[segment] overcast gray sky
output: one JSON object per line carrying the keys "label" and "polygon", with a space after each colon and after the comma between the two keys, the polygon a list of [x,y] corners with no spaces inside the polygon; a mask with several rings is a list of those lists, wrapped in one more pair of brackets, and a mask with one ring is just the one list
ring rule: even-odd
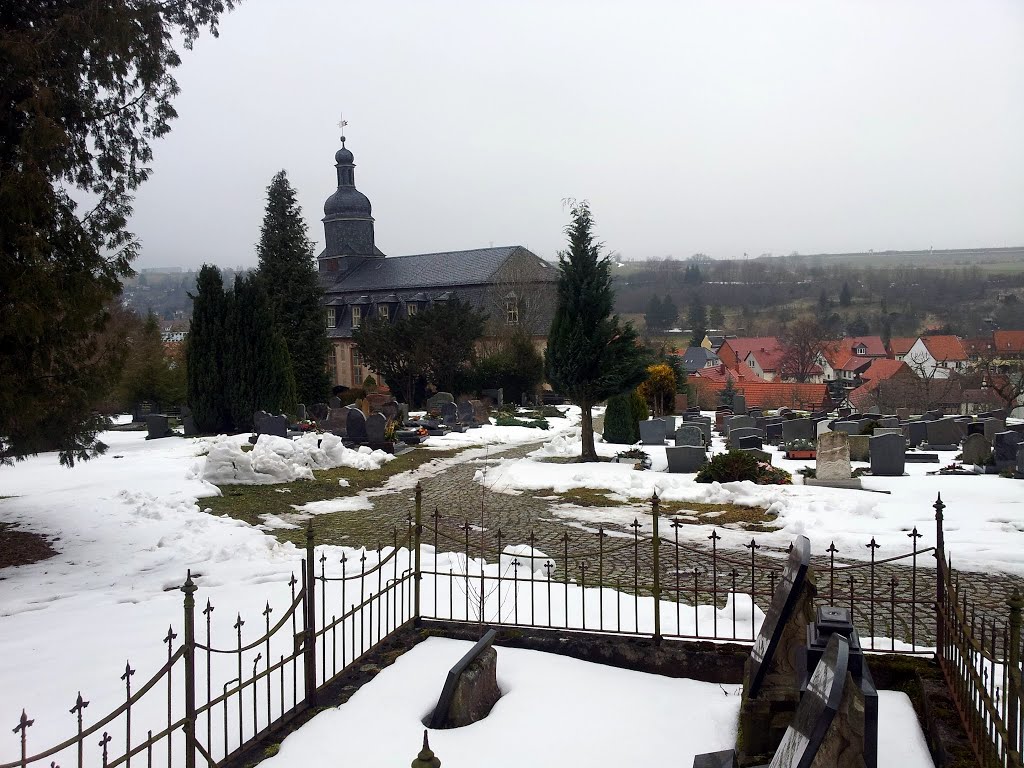
{"label": "overcast gray sky", "polygon": [[590,199],[600,239],[627,258],[750,255],[1024,244],[1024,4],[1017,0],[808,0],[801,2],[754,0],[519,0],[515,2],[246,0],[222,21],[220,39],[205,36],[183,58],[173,131],[155,146],[154,174],[138,194],[133,226],[144,243],[138,267],[254,264],[266,186],[277,169],[287,169],[318,250],[323,246],[322,204],[335,187],[334,153],[339,146],[338,114],[343,110],[359,188],[372,201],[378,245],[388,256],[519,243],[548,259],[564,244],[565,197]]}

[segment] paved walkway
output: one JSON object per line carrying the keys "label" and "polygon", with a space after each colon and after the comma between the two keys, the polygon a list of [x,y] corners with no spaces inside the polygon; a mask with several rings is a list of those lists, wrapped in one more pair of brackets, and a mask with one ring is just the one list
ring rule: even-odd
{"label": "paved walkway", "polygon": [[[650,593],[654,563],[650,536],[634,537],[633,530],[606,525],[604,538],[577,520],[560,519],[552,514],[553,501],[526,494],[515,496],[491,492],[473,478],[487,464],[478,460],[455,464],[441,474],[423,479],[424,543],[436,544],[441,551],[461,551],[468,546],[470,554],[495,562],[499,551],[508,543],[531,543],[557,561],[556,578],[564,574],[565,553],[569,553],[569,578],[596,586],[599,577],[606,587]],[[862,636],[894,636],[917,645],[934,643],[935,624],[931,604],[936,590],[932,553],[920,555],[917,571],[909,567],[910,559],[871,568],[869,563],[836,559],[833,579],[828,555],[812,557],[820,596],[851,608]],[[696,594],[701,603],[715,602],[722,608],[729,591],[754,592],[755,602],[765,610],[784,563],[785,552],[765,547],[756,553],[752,575],[750,550],[718,550],[681,543],[677,553],[668,519],[663,519],[660,558],[660,578],[663,596],[669,600],[676,592],[691,605]],[[413,509],[410,492],[373,497],[374,510],[364,513],[371,530],[386,531],[382,541],[359,541],[359,533],[346,538],[346,546],[391,544],[393,527],[397,526],[402,537]],[[1003,619],[1007,616],[1006,602],[1016,585],[1024,591],[1024,580],[979,573],[960,573],[961,584],[970,587],[972,600],[977,599],[979,611]],[[492,452],[492,458],[521,458],[537,448],[537,443]],[[896,632],[889,630],[895,618]]]}

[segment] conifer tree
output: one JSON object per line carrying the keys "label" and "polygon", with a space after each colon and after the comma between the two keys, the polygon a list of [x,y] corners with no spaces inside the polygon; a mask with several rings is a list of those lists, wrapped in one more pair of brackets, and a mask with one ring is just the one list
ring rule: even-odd
{"label": "conifer tree", "polygon": [[849,307],[852,302],[852,292],[847,282],[844,282],[839,295],[839,302],[841,307]]}
{"label": "conifer tree", "polygon": [[721,405],[733,408],[735,396],[737,392],[732,376],[728,376],[724,387],[720,394]]}
{"label": "conifer tree", "polygon": [[604,442],[615,444],[631,444],[637,440],[635,436],[638,431],[637,422],[632,406],[630,393],[609,396],[605,413],[603,437]]}
{"label": "conifer tree", "polygon": [[293,410],[295,403],[295,383],[286,343],[282,334],[274,322],[274,315],[270,300],[261,280],[255,275],[238,277],[228,303],[227,323],[229,344],[226,355],[227,387],[231,420],[236,430],[241,431],[252,428],[254,411],[264,410],[270,413],[279,413]]}
{"label": "conifer tree", "polygon": [[666,294],[662,302],[662,321],[663,327],[667,329],[674,327],[679,315],[678,309],[670,295]]}
{"label": "conifer tree", "polygon": [[663,330],[665,326],[663,324],[663,316],[664,308],[660,298],[655,294],[650,298],[645,316],[645,321],[648,331]]}
{"label": "conifer tree", "polygon": [[699,296],[694,294],[688,315],[688,323],[691,329],[691,334],[690,346],[693,347],[701,346],[707,333],[707,327],[706,308]]}
{"label": "conifer tree", "polygon": [[257,251],[259,258],[258,274],[262,280],[272,303],[275,323],[285,339],[291,361],[298,401],[308,403],[319,402],[327,398],[329,383],[326,362],[331,347],[325,331],[323,293],[313,255],[313,245],[308,236],[294,188],[289,183],[286,173],[283,169],[274,176],[267,190],[267,202]]}
{"label": "conifer tree", "polygon": [[582,461],[598,461],[594,441],[591,407],[611,396],[631,390],[646,378],[647,351],[638,344],[636,332],[630,324],[620,325],[618,318],[612,314],[614,298],[608,258],[600,256],[601,246],[593,240],[593,222],[588,202],[572,203],[571,222],[565,229],[570,247],[559,254],[559,277],[556,308],[548,339],[546,359],[547,377],[553,387],[582,408]]}
{"label": "conifer tree", "polygon": [[230,412],[227,405],[225,341],[228,301],[219,269],[210,265],[204,265],[197,276],[196,293],[192,295],[193,307],[186,350],[187,398],[198,432],[217,433],[229,430],[231,423]]}

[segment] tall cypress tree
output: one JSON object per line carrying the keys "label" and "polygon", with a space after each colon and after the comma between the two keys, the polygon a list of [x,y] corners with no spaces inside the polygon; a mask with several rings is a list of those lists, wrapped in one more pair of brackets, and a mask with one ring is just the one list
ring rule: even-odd
{"label": "tall cypress tree", "polygon": [[267,202],[257,251],[259,258],[258,274],[263,281],[273,307],[274,319],[286,342],[294,377],[298,401],[308,403],[324,401],[327,397],[329,384],[326,362],[331,347],[326,335],[322,302],[323,293],[313,255],[313,245],[308,236],[294,190],[283,169],[275,175],[267,189]]}
{"label": "tall cypress tree", "polygon": [[192,295],[193,307],[186,351],[187,389],[187,401],[192,411],[198,431],[215,433],[230,429],[231,420],[226,398],[225,340],[228,302],[219,268],[204,264],[197,277],[196,294]]}
{"label": "tall cypress tree", "polygon": [[647,352],[638,342],[637,335],[631,324],[620,325],[617,316],[612,315],[614,299],[608,258],[600,256],[601,246],[594,241],[592,233],[593,222],[588,202],[572,204],[571,212],[572,220],[565,230],[569,240],[569,249],[559,253],[559,279],[555,312],[547,343],[546,368],[548,381],[582,408],[582,461],[596,461],[591,407],[607,398],[634,388],[646,378]]}
{"label": "tall cypress tree", "polygon": [[227,335],[229,345],[226,357],[227,381],[231,419],[235,429],[240,431],[253,428],[253,413],[259,410],[278,413],[293,409],[295,404],[295,383],[288,351],[283,335],[275,325],[271,302],[261,280],[255,275],[237,277],[228,305]]}

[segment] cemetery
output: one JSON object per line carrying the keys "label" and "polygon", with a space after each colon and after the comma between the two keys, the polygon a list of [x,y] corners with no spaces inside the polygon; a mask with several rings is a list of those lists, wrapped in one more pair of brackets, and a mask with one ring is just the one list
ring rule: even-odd
{"label": "cemetery", "polygon": [[[294,707],[304,712],[343,683],[359,691],[347,704],[319,715],[284,741],[268,765],[297,765],[325,746],[319,733],[355,728],[373,752],[412,760],[447,673],[489,626],[497,629],[486,676],[497,673],[498,692],[470,727],[429,731],[429,748],[446,762],[468,758],[491,728],[530,727],[516,696],[534,697],[531,668],[572,676],[582,719],[602,722],[587,706],[586,687],[610,673],[638,695],[675,696],[700,719],[702,738],[654,740],[637,754],[687,754],[695,766],[775,764],[782,754],[831,756],[856,742],[865,765],[934,765],[936,750],[979,749],[967,735],[939,744],[912,701],[888,688],[915,663],[949,646],[949,674],[967,674],[952,649],[974,644],[1004,659],[1013,630],[1012,594],[987,600],[959,592],[952,571],[935,569],[934,551],[949,552],[957,569],[1005,575],[1021,584],[1019,479],[972,470],[1017,457],[1014,421],[995,431],[983,418],[933,428],[929,451],[908,447],[909,417],[899,431],[875,425],[865,462],[854,459],[849,437],[862,428],[858,418],[783,418],[772,437],[763,427],[779,416],[696,413],[641,422],[639,449],[649,458],[649,469],[633,463],[579,464],[578,408],[544,430],[486,425],[474,408],[439,401],[437,434],[423,436],[412,450],[443,457],[393,476],[384,495],[357,483],[336,498],[305,502],[252,526],[202,512],[203,496],[252,483],[283,500],[323,472],[374,472],[397,459],[380,446],[370,418],[347,416],[344,430],[302,432],[260,415],[260,437],[151,438],[150,432],[108,432],[115,453],[81,469],[98,488],[109,488],[126,456],[147,478],[147,493],[97,494],[89,507],[114,525],[95,546],[135,555],[118,566],[135,576],[111,594],[152,593],[146,603],[87,599],[109,571],[98,564],[92,576],[61,568],[46,579],[81,581],[58,603],[67,622],[86,615],[127,631],[123,649],[83,636],[78,642],[96,663],[72,670],[57,641],[38,649],[55,678],[73,680],[100,714],[117,707],[116,653],[160,689],[160,649],[176,670],[191,655],[196,684],[196,718],[172,721],[172,731],[189,728],[217,761],[276,744],[268,727]],[[54,705],[26,682],[17,703],[34,723],[19,730],[0,760],[15,760],[25,736],[29,758],[48,744],[78,744],[69,724],[41,716]],[[698,471],[732,449],[791,473],[793,485],[694,482]],[[356,517],[394,501],[394,523],[372,548],[318,543],[315,532],[334,518]],[[33,504],[32,478],[45,464],[43,457],[26,463],[22,484],[11,486],[24,517],[76,537],[56,511],[63,493],[82,499],[82,486],[50,490]],[[11,637],[35,637],[51,610],[35,609],[34,589],[22,589],[2,619]],[[447,473],[475,462],[474,484],[488,494],[487,510],[443,502]],[[156,723],[161,708],[150,693],[132,701],[132,748],[165,756],[169,741],[140,732],[138,723]],[[769,523],[753,527],[687,515],[686,504],[757,509]],[[181,623],[181,591],[153,543],[173,541],[195,565],[185,585],[186,623]],[[357,725],[395,685],[424,692],[378,727]],[[552,520],[531,530],[489,520],[528,500],[549,507]],[[111,720],[83,720],[91,744],[109,734],[123,753],[124,712]],[[966,474],[934,476],[936,465],[905,460],[932,450],[947,464],[960,455]],[[550,666],[542,659],[560,627],[584,634]],[[315,615],[314,640],[295,647],[281,629]],[[786,459],[786,440],[806,440],[816,434],[816,459]],[[552,754],[581,754],[578,740],[557,741],[558,733],[544,735]],[[710,659],[689,642],[703,637],[726,643]],[[706,685],[729,691],[716,710],[706,707]],[[587,490],[594,501],[584,507],[565,502],[571,489]],[[962,633],[961,646],[937,644],[939,628]],[[916,674],[929,690],[946,683],[922,666]],[[987,674],[972,696],[994,695],[997,679]],[[207,674],[225,686],[225,699],[205,692]],[[23,676],[9,653],[2,670],[6,680]],[[403,418],[403,425],[434,424],[428,412]],[[42,573],[45,561],[18,574],[17,584]],[[380,728],[402,736],[381,752]],[[598,441],[599,454],[611,458],[623,447]],[[168,623],[174,631],[169,644],[152,641]],[[331,405],[307,411],[329,424]],[[952,506],[928,502],[934,489]],[[970,528],[948,521],[974,514]],[[963,623],[980,608],[985,622]],[[188,714],[172,692],[173,711]],[[979,492],[987,508],[973,513]],[[963,731],[958,718],[944,730]]]}

